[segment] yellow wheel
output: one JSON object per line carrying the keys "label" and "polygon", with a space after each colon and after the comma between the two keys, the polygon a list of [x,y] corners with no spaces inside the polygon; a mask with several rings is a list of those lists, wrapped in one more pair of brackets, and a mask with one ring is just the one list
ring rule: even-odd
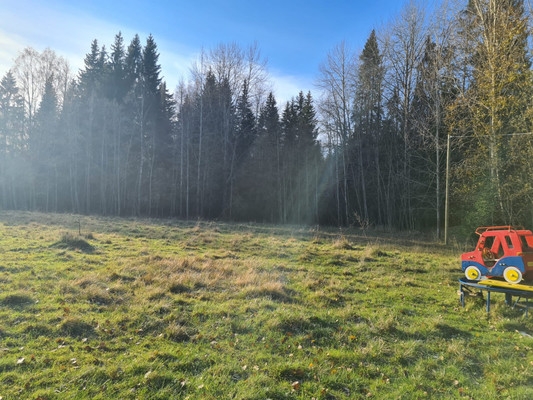
{"label": "yellow wheel", "polygon": [[473,266],[468,266],[465,270],[465,275],[468,280],[471,280],[476,281],[481,279],[482,275],[480,271],[477,267]]}
{"label": "yellow wheel", "polygon": [[518,268],[514,267],[508,267],[504,270],[503,275],[504,279],[509,283],[519,283],[522,279],[522,274],[520,270]]}

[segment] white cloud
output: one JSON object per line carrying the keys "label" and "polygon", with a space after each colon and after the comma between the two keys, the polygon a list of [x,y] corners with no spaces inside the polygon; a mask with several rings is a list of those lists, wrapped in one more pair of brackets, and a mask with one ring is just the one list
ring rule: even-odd
{"label": "white cloud", "polygon": [[282,111],[287,101],[297,97],[301,90],[305,95],[310,90],[314,99],[317,98],[314,88],[313,79],[306,76],[300,76],[277,74],[275,73],[271,75],[274,87],[273,89],[279,109]]}
{"label": "white cloud", "polygon": [[22,50],[19,44],[22,40],[15,35],[8,35],[0,29],[0,75],[4,76],[7,71],[13,66],[14,60],[17,56],[19,51]]}
{"label": "white cloud", "polygon": [[159,63],[162,68],[161,74],[165,82],[170,93],[174,93],[174,92],[180,81],[188,82],[190,75],[190,70],[192,65],[199,58],[199,53],[186,48],[179,44],[157,39],[157,37],[154,37],[158,46],[158,50],[160,54]]}
{"label": "white cloud", "polygon": [[[83,66],[84,57],[90,50],[91,42],[96,38],[100,46],[105,45],[108,52],[116,34],[120,31],[124,39],[124,44],[126,49],[135,34],[139,34],[142,45],[149,33],[135,31],[126,27],[111,23],[80,12],[76,9],[64,10],[51,9],[43,3],[28,6],[12,4],[2,11],[5,16],[0,31],[0,78],[14,65],[14,61],[22,50],[27,47],[31,47],[40,52],[48,47],[67,60],[74,74]],[[166,41],[154,37],[157,44],[160,55],[159,61],[162,66],[162,74],[168,86],[168,90],[172,93],[181,79],[187,80],[189,76],[189,70],[193,62],[197,57],[197,53],[180,44]]]}
{"label": "white cloud", "polygon": [[[8,10],[4,10],[7,14],[7,18],[3,22],[0,34],[3,49],[0,53],[0,67],[4,72],[11,67],[18,54],[26,47],[31,47],[38,51],[50,48],[58,54],[68,60],[74,71],[82,66],[84,55],[89,51],[92,39],[97,38],[112,41],[117,31],[112,26],[89,16],[80,14],[71,14],[48,8],[43,3],[24,8],[23,13],[15,4]],[[3,41],[8,42],[5,48]]]}
{"label": "white cloud", "polygon": [[[139,34],[142,45],[149,33],[137,31],[124,26],[97,18],[81,11],[74,6],[60,9],[47,6],[44,1],[40,3],[34,2],[29,7],[26,0],[19,0],[2,6],[2,24],[0,28],[0,78],[14,65],[14,61],[24,48],[31,47],[40,52],[48,47],[68,61],[73,74],[77,74],[78,70],[83,67],[84,56],[90,51],[91,41],[96,38],[100,46],[105,44],[108,52],[117,32],[121,31],[126,49],[135,34]],[[190,79],[190,68],[199,56],[201,49],[194,49],[182,43],[154,36],[160,55],[159,62],[162,67],[162,75],[171,94],[182,79],[186,82]],[[310,89],[314,96],[312,79],[304,76],[287,75],[276,71],[270,73],[274,91],[280,110],[284,107],[285,103],[302,91],[306,94]]]}

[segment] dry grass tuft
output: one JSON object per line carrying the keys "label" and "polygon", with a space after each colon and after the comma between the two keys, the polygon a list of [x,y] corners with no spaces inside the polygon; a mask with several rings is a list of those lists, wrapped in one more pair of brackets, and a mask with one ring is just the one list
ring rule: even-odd
{"label": "dry grass tuft", "polygon": [[333,248],[340,250],[350,250],[353,248],[351,244],[348,239],[344,236],[342,236],[338,238],[333,242]]}
{"label": "dry grass tuft", "polygon": [[[73,250],[77,250],[86,253],[91,253],[96,249],[91,244],[86,241],[83,237],[71,234],[72,233],[64,233],[59,241],[52,246],[59,248],[63,248]],[[91,236],[87,238],[93,238],[92,234]]]}
{"label": "dry grass tuft", "polygon": [[177,323],[172,323],[165,329],[164,333],[165,337],[166,337],[174,342],[184,342],[188,341],[197,333],[195,330]]}

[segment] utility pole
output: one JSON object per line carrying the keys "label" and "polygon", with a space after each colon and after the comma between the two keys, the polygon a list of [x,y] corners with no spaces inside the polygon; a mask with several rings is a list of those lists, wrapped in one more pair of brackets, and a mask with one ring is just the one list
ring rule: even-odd
{"label": "utility pole", "polygon": [[445,215],[444,238],[444,244],[447,245],[448,243],[448,226],[449,218],[448,220],[449,214],[449,180],[450,158],[450,135],[448,132],[447,139],[446,165],[446,173],[445,196]]}

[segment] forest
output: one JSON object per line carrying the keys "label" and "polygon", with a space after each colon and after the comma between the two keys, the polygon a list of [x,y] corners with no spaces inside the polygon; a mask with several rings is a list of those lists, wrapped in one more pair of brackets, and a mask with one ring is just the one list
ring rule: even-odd
{"label": "forest", "polygon": [[257,43],[245,48],[235,43],[223,43],[202,53],[176,88],[169,88],[163,78],[155,38],[135,36],[128,41],[119,31],[109,47],[94,38],[79,71],[71,71],[67,61],[52,49],[24,48],[0,81],[0,209],[124,216],[164,217],[291,224],[374,227],[403,230],[428,230],[440,238],[444,225],[467,227],[494,224],[533,225],[533,97],[531,11],[523,0],[465,0],[438,4],[432,12],[410,1],[394,19],[370,33],[362,51],[352,50],[349,38],[332,48],[318,67],[315,92],[295,93],[291,100],[279,105],[271,88],[267,64]]}

